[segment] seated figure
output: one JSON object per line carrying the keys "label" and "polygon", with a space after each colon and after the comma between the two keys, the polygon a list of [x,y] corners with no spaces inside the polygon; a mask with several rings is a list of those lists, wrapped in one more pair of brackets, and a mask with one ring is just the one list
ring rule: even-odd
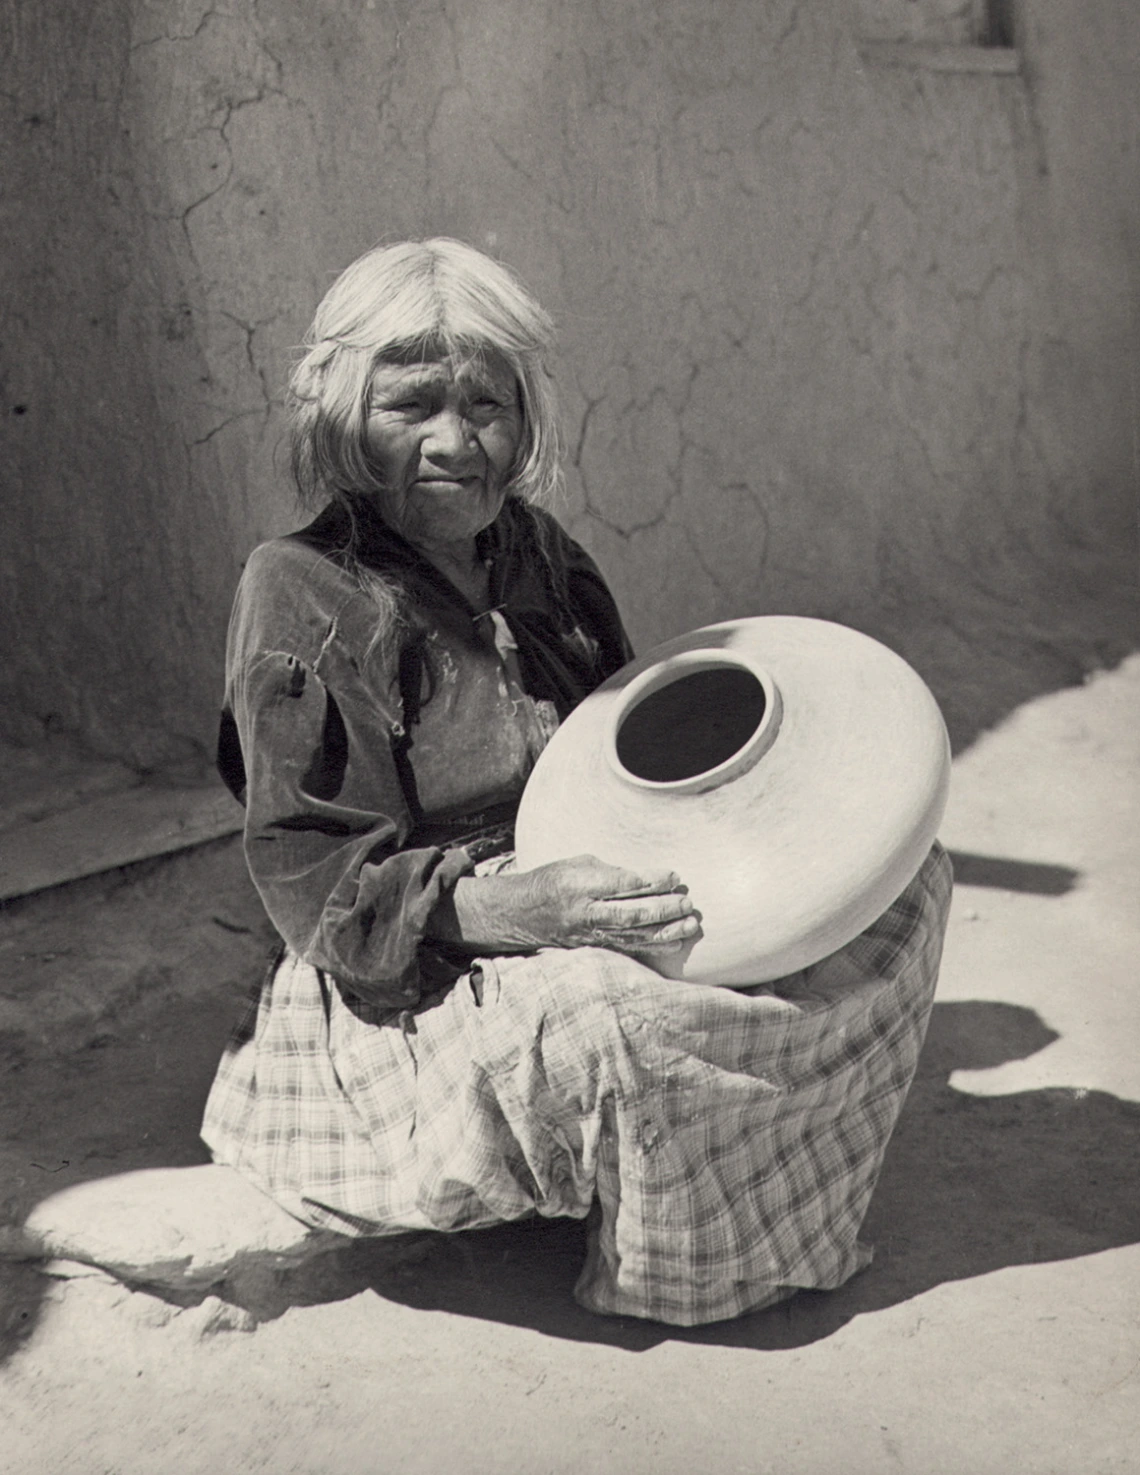
{"label": "seated figure", "polygon": [[482,1227],[534,1214],[591,1217],[590,1249],[575,1294],[590,1310],[691,1325],[737,1316],[807,1288],[836,1288],[868,1261],[857,1234],[918,1059],[934,991],[950,893],[949,863],[937,845],[901,897],[856,941],[800,974],[732,991],[664,979],[649,961],[689,942],[700,928],[682,876],[584,854],[522,872],[511,867],[512,823],[527,776],[559,721],[632,656],[617,608],[596,566],[542,505],[559,483],[559,432],[544,357],[552,344],[549,318],[505,268],[457,241],[433,240],[374,249],[346,270],[322,301],[291,385],[294,478],[317,515],[304,529],[255,549],[240,584],[231,621],[219,756],[222,775],[246,808],[245,846],[250,872],[283,943],[222,1059],[202,1128],[210,1149],[307,1224],[356,1236]]}

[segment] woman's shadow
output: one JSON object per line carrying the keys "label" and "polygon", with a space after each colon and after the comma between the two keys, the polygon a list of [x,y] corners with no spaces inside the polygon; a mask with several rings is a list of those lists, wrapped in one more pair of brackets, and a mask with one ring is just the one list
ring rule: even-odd
{"label": "woman's shadow", "polygon": [[948,1084],[953,1070],[989,1068],[1031,1055],[1057,1038],[1031,1009],[1003,1003],[955,1002],[936,1005],[916,1079],[892,1142],[862,1235],[877,1247],[873,1265],[846,1286],[831,1293],[803,1292],[788,1302],[737,1320],[691,1330],[592,1315],[576,1306],[570,1295],[586,1252],[583,1223],[534,1220],[477,1232],[439,1236],[420,1260],[385,1268],[376,1247],[365,1242],[343,1253],[341,1269],[356,1285],[403,1304],[533,1328],[551,1335],[641,1350],[669,1340],[761,1349],[796,1347],[826,1337],[857,1316],[899,1304],[943,1282],[976,1277],[1005,1267],[1078,1257],[1140,1241],[1140,1221],[1135,1186],[1140,1176],[1140,1104],[1097,1091],[1053,1087],[991,1098],[967,1095]]}

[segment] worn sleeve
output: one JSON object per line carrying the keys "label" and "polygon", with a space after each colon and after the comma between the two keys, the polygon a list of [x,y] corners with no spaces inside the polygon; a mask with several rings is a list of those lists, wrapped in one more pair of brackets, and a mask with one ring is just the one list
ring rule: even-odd
{"label": "worn sleeve", "polygon": [[290,653],[263,650],[231,674],[231,719],[241,751],[246,803],[245,848],[250,871],[271,919],[289,946],[305,961],[332,974],[347,988],[372,1002],[404,1007],[420,999],[420,952],[428,919],[444,892],[473,867],[465,849],[400,849],[413,825],[390,740],[399,715],[383,713],[366,691],[348,679],[337,691],[310,665]]}

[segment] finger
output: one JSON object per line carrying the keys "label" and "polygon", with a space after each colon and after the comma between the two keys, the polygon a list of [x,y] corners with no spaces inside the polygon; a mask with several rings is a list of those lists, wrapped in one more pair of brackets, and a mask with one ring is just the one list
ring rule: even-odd
{"label": "finger", "polygon": [[594,924],[621,930],[659,927],[692,916],[694,909],[691,899],[686,895],[671,893],[664,896],[655,896],[649,901],[610,900],[594,901],[589,908],[589,917]]}
{"label": "finger", "polygon": [[638,871],[617,867],[610,867],[606,880],[605,896],[616,899],[633,898],[641,896],[666,894],[681,889],[680,878],[671,870],[658,869]]}
{"label": "finger", "polygon": [[680,942],[658,943],[647,943],[643,941],[625,941],[618,943],[609,943],[610,950],[619,952],[638,958],[661,955],[673,954],[681,951],[684,945]]}
{"label": "finger", "polygon": [[688,916],[656,930],[654,945],[671,945],[682,946],[699,936],[701,932],[699,920],[694,916]]}
{"label": "finger", "polygon": [[664,895],[672,893],[686,893],[687,889],[683,885],[677,875],[671,872],[664,872],[651,878],[642,878],[640,884],[632,884],[624,880],[612,888],[608,894],[615,899],[631,899],[643,896]]}
{"label": "finger", "polygon": [[609,939],[605,945],[611,949],[636,956],[642,956],[679,953],[693,944],[694,939],[690,937],[666,939],[647,937],[642,934],[625,936],[617,940]]}
{"label": "finger", "polygon": [[627,926],[595,927],[592,934],[594,939],[603,945],[648,948],[672,945],[681,946],[697,937],[701,930],[697,917],[690,916],[662,926],[631,927]]}

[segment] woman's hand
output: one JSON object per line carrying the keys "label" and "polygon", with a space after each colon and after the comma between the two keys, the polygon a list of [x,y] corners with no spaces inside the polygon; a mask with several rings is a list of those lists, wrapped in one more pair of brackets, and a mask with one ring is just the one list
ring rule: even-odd
{"label": "woman's hand", "polygon": [[433,935],[482,951],[525,952],[548,946],[568,947],[601,946],[633,955],[678,950],[700,932],[691,901],[674,873],[664,870],[635,870],[612,866],[591,855],[582,855],[522,872],[506,872],[490,876],[461,878],[456,884],[447,909],[438,909],[439,928],[433,926]]}

